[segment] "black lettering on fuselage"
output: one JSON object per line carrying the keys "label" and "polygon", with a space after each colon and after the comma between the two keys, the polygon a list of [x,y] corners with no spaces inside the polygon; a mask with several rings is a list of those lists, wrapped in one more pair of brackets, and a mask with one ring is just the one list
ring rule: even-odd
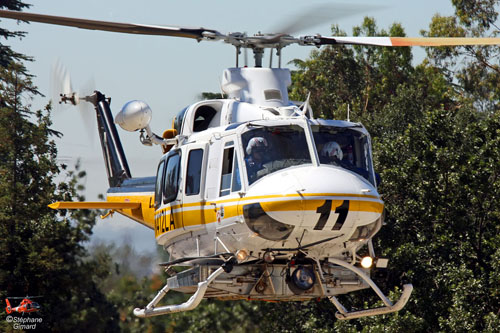
{"label": "black lettering on fuselage", "polygon": [[[317,208],[316,212],[321,214],[313,230],[323,230],[330,216],[331,212],[332,204],[332,200],[325,200],[325,203]],[[348,214],[349,208],[349,200],[344,200],[340,206],[336,207],[335,213],[339,214],[335,223],[332,230],[340,230],[345,222]]]}

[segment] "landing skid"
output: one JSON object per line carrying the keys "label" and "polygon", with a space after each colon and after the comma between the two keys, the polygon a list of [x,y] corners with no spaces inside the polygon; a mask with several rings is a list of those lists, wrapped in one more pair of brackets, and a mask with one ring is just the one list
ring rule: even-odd
{"label": "landing skid", "polygon": [[398,302],[393,305],[385,296],[380,297],[387,306],[383,307],[356,311],[347,311],[343,305],[339,302],[335,296],[331,297],[330,300],[336,307],[339,310],[336,314],[336,318],[340,320],[346,320],[359,318],[369,316],[379,315],[391,313],[396,312],[402,309],[406,304],[411,294],[413,287],[410,283],[403,286],[404,289],[402,295],[398,301]]}
{"label": "landing skid", "polygon": [[[313,286],[308,289],[300,290],[291,285],[289,276],[290,264],[275,264],[271,265],[254,263],[244,264],[237,264],[233,257],[220,266],[210,265],[196,266],[172,276],[149,304],[143,309],[136,308],[133,314],[141,318],[192,310],[197,307],[203,298],[234,299],[290,301],[303,301],[327,297],[337,309],[336,318],[343,320],[390,313],[401,310],[406,304],[411,294],[413,288],[411,284],[404,285],[403,293],[399,300],[394,304],[387,298],[365,271],[343,260],[332,258],[322,264],[317,261],[313,262],[309,261],[297,267],[308,267],[315,276],[310,278],[316,281]],[[355,311],[348,311],[335,296],[366,288],[372,288],[381,299],[385,306],[377,308]],[[156,307],[160,301],[170,290],[174,290],[187,293],[193,293],[189,300],[181,304]]]}
{"label": "landing skid", "polygon": [[354,311],[348,311],[338,300],[334,295],[328,299],[334,304],[338,311],[336,314],[336,318],[340,320],[346,320],[370,316],[392,313],[401,310],[406,304],[412,292],[413,288],[412,284],[405,284],[403,287],[403,292],[397,303],[393,304],[383,293],[368,275],[367,275],[360,269],[341,260],[335,259],[330,259],[331,263],[347,268],[356,274],[366,282],[376,293],[381,299],[385,306],[383,307]]}

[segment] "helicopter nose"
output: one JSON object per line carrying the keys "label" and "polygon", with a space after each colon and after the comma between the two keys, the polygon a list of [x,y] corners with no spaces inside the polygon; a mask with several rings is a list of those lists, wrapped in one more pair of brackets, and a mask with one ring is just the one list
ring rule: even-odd
{"label": "helicopter nose", "polygon": [[251,230],[264,239],[277,241],[287,239],[295,228],[301,224],[304,216],[303,207],[303,200],[300,195],[300,191],[302,187],[294,171],[293,172],[281,171],[264,177],[250,187],[245,197],[240,201],[239,206],[240,215],[243,215],[247,225]]}
{"label": "helicopter nose", "polygon": [[335,231],[351,227],[364,221],[371,222],[379,218],[383,210],[383,204],[374,186],[357,175],[347,170],[336,167],[322,166],[307,166],[280,171],[264,177],[250,187],[245,198],[239,204],[247,224],[251,229],[262,237],[273,240],[282,240],[287,238],[293,230],[302,229],[325,231]]}
{"label": "helicopter nose", "polygon": [[304,199],[304,218],[301,226],[310,230],[333,231],[345,230],[354,226],[370,223],[380,218],[384,208],[383,203],[374,185],[359,175],[343,168],[332,166],[322,166],[318,167],[310,167],[308,172],[298,173],[297,178],[304,187],[302,194]]}

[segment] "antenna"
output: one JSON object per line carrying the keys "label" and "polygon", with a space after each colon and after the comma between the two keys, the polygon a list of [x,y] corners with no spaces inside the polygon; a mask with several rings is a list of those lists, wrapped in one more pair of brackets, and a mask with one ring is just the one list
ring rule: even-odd
{"label": "antenna", "polygon": [[239,66],[239,54],[241,53],[240,48],[238,45],[236,48],[236,68],[240,67]]}
{"label": "antenna", "polygon": [[280,47],[282,46],[278,47],[276,51],[277,51],[278,61],[278,68],[281,68],[281,59],[282,53],[281,51],[282,47]]}
{"label": "antenna", "polygon": [[[302,115],[305,115],[307,111],[308,112],[309,112],[310,104],[309,106],[310,97],[311,93],[309,91],[306,101],[303,103],[302,108]],[[311,113],[309,113],[310,115],[311,117]]]}

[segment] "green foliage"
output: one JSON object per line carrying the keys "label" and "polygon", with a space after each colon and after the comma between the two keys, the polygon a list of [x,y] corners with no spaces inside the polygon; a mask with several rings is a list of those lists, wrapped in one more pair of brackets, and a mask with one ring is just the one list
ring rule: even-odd
{"label": "green foliage", "polygon": [[[292,73],[293,85],[290,92],[291,100],[304,100],[309,92],[311,96],[311,104],[316,117],[347,119],[347,108],[349,104],[351,111],[351,117],[360,118],[382,109],[391,97],[396,95],[399,85],[408,82],[413,70],[411,63],[412,57],[410,48],[353,47],[333,46],[324,48],[320,51],[313,51],[310,58],[304,61],[296,59],[292,62],[298,69]],[[354,28],[354,35],[381,36],[405,36],[404,32],[400,24],[395,24],[390,27],[389,32],[378,30],[374,20],[366,17],[362,25]],[[346,35],[338,27],[334,27],[332,31],[334,35]]]}
{"label": "green foliage", "polygon": [[230,332],[243,333],[258,332],[263,330],[262,323],[267,322],[268,318],[265,318],[265,312],[262,311],[260,304],[247,301],[219,301],[210,299],[204,301],[194,311],[172,315],[171,328],[172,332],[187,332],[191,333],[202,332]]}
{"label": "green foliage", "polygon": [[[94,249],[90,260],[82,244],[90,236],[95,217],[87,211],[69,215],[57,215],[46,207],[53,200],[78,198],[78,179],[84,175],[77,170],[68,173],[68,180],[57,186],[52,181],[60,171],[55,161],[56,150],[50,136],[57,134],[50,130],[50,109],[32,114],[24,96],[37,93],[23,67],[15,63],[2,67],[0,87],[0,254],[0,295],[42,294],[47,330],[76,331],[175,332],[221,331],[242,332],[424,332],[472,331],[498,332],[500,325],[500,199],[500,71],[497,60],[498,47],[478,47],[429,48],[422,64],[413,66],[410,48],[345,47],[335,46],[312,52],[309,59],[293,61],[297,69],[292,74],[291,100],[304,100],[311,92],[311,103],[316,117],[346,119],[349,104],[352,120],[364,122],[372,136],[376,168],[382,178],[380,189],[387,208],[386,225],[374,240],[378,255],[391,259],[387,277],[377,282],[393,301],[400,296],[400,285],[411,281],[415,288],[407,307],[398,313],[349,321],[336,321],[334,308],[326,299],[321,301],[270,303],[205,300],[194,311],[145,319],[132,317],[133,307],[146,305],[165,283],[164,273],[156,273],[146,278],[136,273],[131,257],[150,263],[150,257],[142,258],[129,247],[102,246]],[[498,1],[489,0],[471,1],[452,0],[457,12],[455,17],[435,16],[424,36],[472,36],[495,35]],[[394,24],[386,31],[378,29],[373,19],[367,18],[354,31],[355,35],[380,36],[405,36],[402,25]],[[382,304],[370,290],[340,296],[342,302],[350,307],[366,308]],[[186,300],[186,295],[169,293],[165,303],[179,303]],[[0,330],[11,329],[1,319]],[[334,35],[344,34],[338,27],[333,27]],[[204,94],[204,98],[216,98],[220,96]]]}
{"label": "green foliage", "polygon": [[[4,45],[0,41],[0,66],[4,67],[8,66],[10,62],[15,61],[26,60],[30,60],[30,58],[18,53],[14,51],[8,46]],[[19,11],[26,8],[29,8],[31,5],[22,2],[17,0],[2,0],[0,3],[0,9],[5,9]],[[21,37],[25,36],[25,33],[21,31],[11,31],[4,29],[0,27],[0,37],[5,39],[12,38]],[[25,70],[24,69],[24,74],[27,74]]]}
{"label": "green foliage", "polygon": [[456,9],[456,13],[463,25],[468,28],[473,28],[483,30],[488,29],[492,26],[494,26],[498,16],[497,10],[498,4],[498,0],[479,0],[475,1],[459,0],[451,0]]}
{"label": "green foliage", "polygon": [[[347,104],[355,100],[357,96],[361,95],[363,88],[361,81],[362,74],[362,69],[353,57],[353,51],[344,47],[327,47],[320,51],[313,51],[310,58],[304,61],[300,60],[294,60],[293,63],[298,69],[292,73],[293,86],[291,87],[290,96],[291,100],[305,100],[308,94],[311,94],[310,100],[312,108],[316,117],[332,118],[336,117],[339,118],[345,115],[347,110]],[[333,28],[337,35],[345,34],[338,29]]]}
{"label": "green foliage", "polygon": [[200,96],[200,97],[202,100],[217,99],[222,99],[223,97],[221,93],[206,92],[202,92]]}
{"label": "green foliage", "polygon": [[[415,288],[407,306],[400,313],[337,322],[334,307],[327,301],[268,303],[203,301],[195,311],[168,316],[163,323],[169,331],[304,332],[348,332],[499,331],[500,277],[500,200],[500,116],[497,93],[498,87],[497,67],[490,62],[494,57],[490,48],[441,48],[429,50],[427,59],[417,66],[413,66],[410,48],[343,47],[339,45],[312,52],[309,59],[293,61],[297,69],[292,74],[294,83],[290,92],[291,99],[304,100],[310,92],[314,116],[345,119],[348,103],[351,109],[351,118],[364,123],[372,134],[376,167],[382,178],[381,192],[387,207],[387,224],[375,239],[375,247],[380,256],[391,258],[387,277],[377,282],[393,301],[399,299],[401,284],[412,282]],[[465,2],[456,1],[457,11],[473,11],[469,19],[460,14],[455,18],[434,16],[428,36],[457,36],[476,35],[489,27],[495,18],[485,1],[472,6]],[[383,305],[373,292],[367,290],[340,296],[341,301],[349,307],[364,308]],[[393,24],[387,32],[377,28],[373,19],[367,18],[360,27],[353,29],[356,35],[381,36],[405,36],[401,25]],[[337,35],[344,34],[336,27],[332,30]],[[491,21],[483,19],[486,14],[490,15]]]}
{"label": "green foliage", "polygon": [[[482,111],[499,110],[500,88],[498,84],[500,77],[500,68],[497,60],[500,55],[500,49],[496,46],[465,46],[463,47],[452,47],[426,48],[429,60],[443,71],[451,81],[452,78],[456,83],[463,102],[473,102],[476,108]],[[499,28],[496,24],[499,1],[495,0],[467,1],[453,0],[456,10],[456,16],[448,17],[434,16],[428,31],[423,31],[424,36],[472,36],[476,37],[497,36]]]}
{"label": "green foliage", "polygon": [[[403,283],[412,282],[415,290],[406,308],[399,313],[347,322],[333,322],[334,329],[345,332],[418,331],[498,331],[500,292],[498,255],[500,224],[500,138],[500,129],[498,105],[498,67],[494,60],[498,51],[493,48],[429,48],[427,59],[420,65],[414,67],[406,50],[358,47],[351,49],[340,47],[313,52],[308,60],[295,62],[298,68],[291,92],[294,99],[304,99],[309,90],[312,97],[327,91],[325,102],[311,99],[316,116],[333,115],[339,118],[345,117],[345,103],[351,103],[351,119],[362,121],[372,134],[376,167],[383,180],[380,189],[387,207],[387,224],[375,239],[376,250],[392,260],[387,279],[378,282],[386,292]],[[458,18],[434,16],[428,36],[476,36],[484,33],[495,23],[496,15],[491,6],[498,1],[456,2]],[[310,302],[306,309],[286,304],[280,313],[292,313],[300,320],[290,325],[277,319],[273,327],[290,331],[322,331],[320,327],[310,327],[317,315],[309,315],[317,305]],[[388,32],[378,31],[372,19],[365,19],[362,26],[354,29],[355,34],[403,36],[404,32],[395,24]],[[362,292],[341,297],[344,303],[363,308],[378,301],[372,293]],[[322,59],[332,54],[341,54],[344,67],[355,68],[348,77],[341,71],[323,79],[336,65]],[[331,327],[333,320],[329,317],[321,321],[323,327]],[[339,102],[339,96],[352,96]]]}
{"label": "green foliage", "polygon": [[381,139],[375,147],[379,164],[385,166],[382,170],[383,185],[381,189],[388,210],[387,227],[382,229],[377,243],[384,254],[390,256],[393,262],[389,284],[397,284],[409,279],[416,288],[408,311],[423,318],[430,329],[457,330],[484,330],[483,317],[497,310],[494,304],[499,304],[500,300],[492,291],[499,288],[488,278],[494,271],[495,253],[498,246],[499,218],[500,206],[497,198],[500,193],[499,135],[500,131],[499,112],[486,118],[473,110],[450,111],[439,109],[425,112],[416,124],[409,125],[403,134],[394,140]]}
{"label": "green foliage", "polygon": [[[78,170],[67,172],[67,181],[56,186],[54,179],[60,172],[56,159],[57,150],[51,137],[59,134],[50,129],[50,105],[43,111],[32,112],[26,101],[37,92],[23,66],[11,61],[8,67],[0,67],[0,254],[0,297],[32,295],[42,295],[40,315],[44,321],[36,327],[42,331],[64,332],[71,331],[112,331],[117,329],[116,311],[97,288],[96,281],[106,274],[104,269],[88,258],[83,243],[88,240],[95,221],[95,214],[83,211],[71,214],[59,213],[48,208],[48,204],[57,200],[83,199],[77,195],[78,184],[85,173]],[[0,321],[4,321],[4,313]]]}

